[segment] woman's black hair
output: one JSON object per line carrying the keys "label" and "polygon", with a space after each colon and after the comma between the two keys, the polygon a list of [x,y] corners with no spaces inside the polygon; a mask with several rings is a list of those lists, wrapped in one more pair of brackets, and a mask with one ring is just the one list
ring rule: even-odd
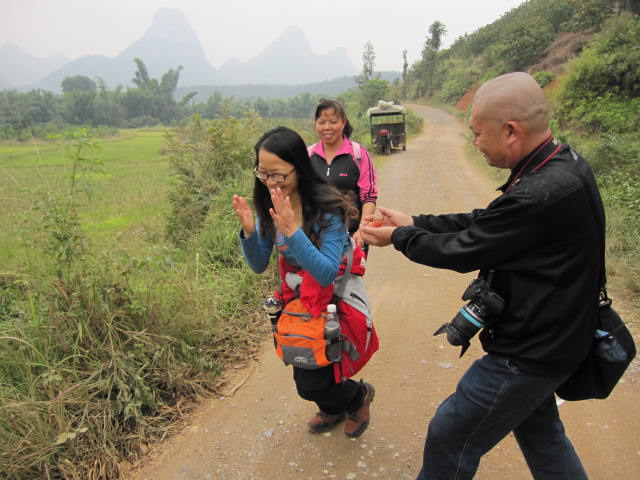
{"label": "woman's black hair", "polygon": [[349,138],[353,132],[353,128],[350,123],[347,117],[345,109],[343,105],[339,100],[335,99],[321,99],[316,109],[314,118],[317,121],[323,111],[329,109],[333,109],[336,115],[344,120],[345,120],[345,126],[343,131],[343,135],[347,138]]}
{"label": "woman's black hair", "polygon": [[[255,154],[255,160],[254,167],[258,167],[260,150],[265,150],[277,156],[293,166],[298,180],[297,189],[302,203],[303,223],[303,230],[313,243],[318,247],[318,233],[314,229],[314,224],[320,224],[320,231],[327,225],[323,215],[330,212],[343,218],[346,224],[358,214],[354,206],[349,202],[347,198],[315,171],[310,161],[307,148],[302,138],[294,131],[286,127],[281,126],[267,132],[259,139],[254,148]],[[263,182],[256,178],[254,186],[253,199],[260,223],[261,235],[275,237],[275,228],[269,210],[273,206],[269,189]]]}

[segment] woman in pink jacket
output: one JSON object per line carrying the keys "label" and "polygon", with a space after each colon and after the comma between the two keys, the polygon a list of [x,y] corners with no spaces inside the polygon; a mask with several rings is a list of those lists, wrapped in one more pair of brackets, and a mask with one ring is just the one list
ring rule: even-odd
{"label": "woman in pink jacket", "polygon": [[317,172],[326,177],[328,181],[348,196],[358,209],[360,216],[351,223],[349,230],[355,241],[361,245],[366,252],[368,246],[364,244],[360,234],[360,221],[365,216],[374,214],[378,195],[377,178],[373,163],[366,149],[361,145],[349,139],[353,129],[348,120],[344,107],[339,100],[332,99],[321,99],[315,111],[315,119],[316,131],[319,139],[317,143],[308,147],[311,162]]}

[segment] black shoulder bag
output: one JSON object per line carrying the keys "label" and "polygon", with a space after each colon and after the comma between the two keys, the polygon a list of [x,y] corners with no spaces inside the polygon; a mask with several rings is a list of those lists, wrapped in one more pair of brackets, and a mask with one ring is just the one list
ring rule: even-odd
{"label": "black shoulder bag", "polygon": [[598,323],[594,338],[594,342],[585,358],[571,375],[558,389],[556,393],[561,399],[570,400],[602,399],[607,398],[636,354],[636,348],[631,334],[617,312],[611,307],[612,301],[607,296],[606,289],[602,288],[598,310]]}
{"label": "black shoulder bag", "polygon": [[[594,337],[594,341],[586,357],[566,381],[558,389],[556,393],[560,398],[571,401],[591,399],[602,399],[607,398],[629,365],[636,355],[636,348],[631,334],[619,315],[612,307],[612,300],[607,296],[606,285],[604,223],[604,213],[599,208],[593,208],[601,231],[601,259],[600,296],[598,306],[598,320]],[[592,199],[592,207],[596,207]]]}

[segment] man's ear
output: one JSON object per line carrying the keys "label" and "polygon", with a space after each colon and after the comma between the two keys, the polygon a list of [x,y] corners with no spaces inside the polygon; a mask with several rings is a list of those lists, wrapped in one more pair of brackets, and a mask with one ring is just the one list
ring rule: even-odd
{"label": "man's ear", "polygon": [[520,140],[523,132],[522,127],[518,122],[514,121],[509,121],[505,124],[505,128],[507,136],[507,145],[512,146]]}

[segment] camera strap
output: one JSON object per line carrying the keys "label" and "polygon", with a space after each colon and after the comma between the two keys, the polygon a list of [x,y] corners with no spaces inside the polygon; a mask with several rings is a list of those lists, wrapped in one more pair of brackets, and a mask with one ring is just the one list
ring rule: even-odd
{"label": "camera strap", "polygon": [[[529,155],[529,157],[508,185],[503,194],[507,194],[511,189],[514,184],[518,181],[525,170],[534,158],[550,143],[555,139],[551,134],[538,148]],[[562,144],[559,144],[546,158],[529,173],[530,174],[535,172],[555,156],[562,147]]]}

